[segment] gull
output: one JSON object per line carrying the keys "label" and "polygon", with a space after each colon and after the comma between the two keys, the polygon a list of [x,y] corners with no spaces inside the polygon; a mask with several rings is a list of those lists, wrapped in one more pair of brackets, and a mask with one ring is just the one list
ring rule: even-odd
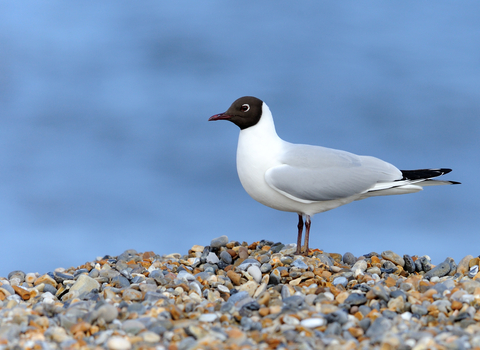
{"label": "gull", "polygon": [[371,156],[362,156],[340,150],[318,146],[290,143],[283,140],[277,135],[272,115],[266,103],[256,97],[246,96],[235,100],[227,111],[210,117],[208,121],[227,120],[240,127],[236,158],[238,176],[246,192],[255,200],[269,207],[279,210],[298,213],[298,230],[296,254],[302,254],[301,241],[305,224],[305,241],[303,254],[308,255],[311,217],[315,214],[327,211],[349,203],[353,201],[375,196],[406,194],[421,191],[424,186],[436,185],[459,184],[459,182],[435,180],[433,178],[449,173],[451,169],[446,168],[409,170],[401,170],[389,163]]}

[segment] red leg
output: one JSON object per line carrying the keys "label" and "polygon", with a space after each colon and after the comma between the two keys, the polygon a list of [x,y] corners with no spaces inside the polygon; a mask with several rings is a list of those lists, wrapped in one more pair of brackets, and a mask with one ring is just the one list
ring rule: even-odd
{"label": "red leg", "polygon": [[304,254],[307,255],[308,255],[309,249],[309,236],[311,223],[310,216],[308,215],[306,215],[305,226],[305,250]]}
{"label": "red leg", "polygon": [[297,242],[297,246],[296,255],[301,255],[301,243],[303,228],[304,222],[301,214],[298,214],[299,218],[299,221],[297,226],[298,230]]}

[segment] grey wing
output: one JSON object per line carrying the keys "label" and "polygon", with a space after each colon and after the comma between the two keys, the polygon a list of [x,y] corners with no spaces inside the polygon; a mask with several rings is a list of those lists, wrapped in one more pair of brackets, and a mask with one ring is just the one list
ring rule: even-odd
{"label": "grey wing", "polygon": [[284,153],[281,159],[281,165],[269,169],[265,174],[265,179],[269,186],[288,197],[297,201],[307,203],[318,201],[325,201],[346,198],[358,194],[364,193],[378,183],[394,181],[402,178],[401,172],[397,168],[390,164],[374,157],[360,156],[347,152],[322,147],[303,145],[291,145],[291,149]]}

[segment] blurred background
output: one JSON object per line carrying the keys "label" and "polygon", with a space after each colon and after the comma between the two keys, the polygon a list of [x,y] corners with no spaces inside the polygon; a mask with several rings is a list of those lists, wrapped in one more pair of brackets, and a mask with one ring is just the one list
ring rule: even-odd
{"label": "blurred background", "polygon": [[89,1],[9,2],[0,2],[0,277],[14,270],[45,273],[59,267],[77,266],[106,254],[117,255],[127,249],[185,254],[193,244],[208,245],[213,238],[226,234],[230,240],[253,242],[263,239],[292,243],[296,241],[297,215],[273,210],[254,201],[244,192],[236,173],[235,158],[238,128],[229,122],[206,122],[211,115],[225,111],[236,98],[249,94],[263,99],[273,112],[279,136],[290,142],[315,144],[378,157],[403,169],[450,167],[455,170],[444,178],[463,182],[457,186],[432,187],[411,195],[373,198],[351,204],[313,217],[310,247],[338,253],[352,252],[355,256],[390,249],[399,254],[428,254],[436,265],[450,255],[458,262],[466,254],[478,255],[479,204],[480,88],[480,3],[473,1],[453,2],[321,2],[187,1],[163,2]]}

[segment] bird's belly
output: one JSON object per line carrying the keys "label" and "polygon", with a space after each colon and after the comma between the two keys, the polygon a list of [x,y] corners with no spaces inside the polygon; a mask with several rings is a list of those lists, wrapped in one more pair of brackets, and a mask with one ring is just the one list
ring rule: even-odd
{"label": "bird's belly", "polygon": [[340,199],[325,201],[319,201],[308,203],[299,202],[289,198],[278,192],[268,185],[265,179],[265,172],[271,167],[280,164],[270,164],[260,159],[258,160],[250,156],[245,158],[237,154],[237,170],[240,181],[246,192],[255,200],[269,207],[282,211],[293,212],[310,215],[330,210],[351,202],[357,198],[354,196]]}

